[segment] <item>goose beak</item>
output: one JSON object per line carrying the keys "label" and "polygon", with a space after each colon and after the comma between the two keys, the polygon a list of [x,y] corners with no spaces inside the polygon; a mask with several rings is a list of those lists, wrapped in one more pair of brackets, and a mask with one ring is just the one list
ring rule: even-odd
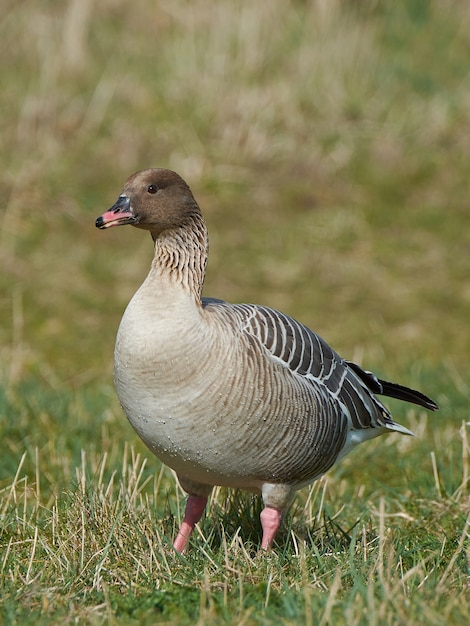
{"label": "goose beak", "polygon": [[121,195],[113,206],[101,216],[97,218],[95,224],[97,228],[103,229],[115,226],[130,224],[135,224],[137,221],[137,217],[133,214],[129,196]]}

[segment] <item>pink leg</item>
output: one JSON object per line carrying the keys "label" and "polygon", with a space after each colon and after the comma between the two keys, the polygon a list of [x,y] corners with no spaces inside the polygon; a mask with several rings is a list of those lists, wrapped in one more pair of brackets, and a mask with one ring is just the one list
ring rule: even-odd
{"label": "pink leg", "polygon": [[174,542],[174,546],[175,550],[181,553],[185,552],[188,546],[190,537],[196,524],[200,519],[204,511],[207,501],[207,497],[193,495],[189,495],[186,505],[184,519]]}
{"label": "pink leg", "polygon": [[273,507],[266,506],[261,513],[260,516],[263,532],[262,543],[261,545],[262,549],[269,550],[272,546],[276,534],[280,525],[282,514],[281,510]]}

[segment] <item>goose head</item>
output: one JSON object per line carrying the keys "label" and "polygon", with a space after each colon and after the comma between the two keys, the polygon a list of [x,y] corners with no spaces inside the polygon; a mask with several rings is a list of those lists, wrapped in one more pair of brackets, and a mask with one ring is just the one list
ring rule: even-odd
{"label": "goose head", "polygon": [[200,211],[189,187],[179,175],[171,170],[154,168],[136,172],[128,178],[116,203],[96,220],[96,227],[102,229],[129,224],[150,231],[155,240],[162,232],[177,229],[189,225],[194,219],[195,215],[200,215]]}

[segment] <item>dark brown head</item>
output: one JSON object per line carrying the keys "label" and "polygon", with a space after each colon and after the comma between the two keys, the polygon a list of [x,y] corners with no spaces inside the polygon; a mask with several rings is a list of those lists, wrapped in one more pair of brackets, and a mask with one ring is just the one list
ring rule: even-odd
{"label": "dark brown head", "polygon": [[154,238],[164,231],[183,227],[191,222],[196,215],[200,216],[200,210],[188,186],[180,176],[171,170],[161,169],[148,169],[135,173],[129,177],[116,203],[107,211],[96,220],[96,227],[101,229],[128,224],[144,229],[149,230]]}

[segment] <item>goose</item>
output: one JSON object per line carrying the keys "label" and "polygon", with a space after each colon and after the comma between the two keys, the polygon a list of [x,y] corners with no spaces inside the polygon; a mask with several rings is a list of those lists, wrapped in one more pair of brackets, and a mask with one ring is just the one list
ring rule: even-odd
{"label": "goose", "polygon": [[261,549],[270,550],[283,517],[296,491],[318,479],[359,443],[392,431],[412,436],[412,432],[397,423],[376,395],[390,396],[436,411],[438,404],[420,392],[382,379],[339,356],[321,337],[294,319],[272,308],[255,304],[231,304],[223,300],[201,297],[208,255],[208,234],[204,217],[187,183],[174,171],[154,168],[136,172],[128,178],[116,203],[95,221],[99,230],[128,224],[150,232],[154,246],[154,255],[148,275],[127,306],[118,330],[114,356],[114,381],[120,403],[130,423],[150,451],[175,472],[187,498],[183,521],[173,545],[176,552],[186,552],[193,529],[203,514],[213,486],[237,488],[261,494],[263,504]]}

